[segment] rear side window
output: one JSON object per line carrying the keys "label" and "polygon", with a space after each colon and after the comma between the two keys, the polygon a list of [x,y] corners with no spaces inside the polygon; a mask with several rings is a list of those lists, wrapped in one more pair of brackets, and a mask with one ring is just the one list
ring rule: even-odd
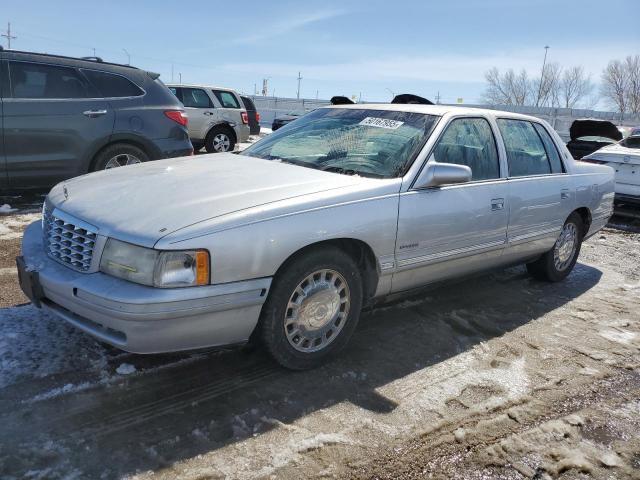
{"label": "rear side window", "polygon": [[505,119],[498,119],[497,122],[504,141],[506,150],[509,167],[509,176],[512,177],[538,175],[551,173],[550,161],[542,141],[536,130],[531,122],[521,120]]}
{"label": "rear side window", "polygon": [[534,123],[534,126],[543,143],[551,165],[552,173],[563,173],[564,171],[560,156],[556,146],[546,129],[540,124]]}
{"label": "rear side window", "polygon": [[173,93],[182,103],[182,94],[181,89],[175,87],[169,86],[171,87],[168,87],[172,94]]}
{"label": "rear side window", "polygon": [[247,97],[242,96],[241,98],[245,108],[250,111],[254,111],[256,110],[255,105],[251,99]]}
{"label": "rear side window", "polygon": [[211,100],[205,91],[201,89],[189,88],[182,88],[182,96],[181,101],[185,107],[198,108],[213,108]]}
{"label": "rear side window", "polygon": [[83,69],[82,71],[87,77],[92,84],[98,91],[103,98],[132,97],[144,95],[144,91],[132,82],[123,76],[101,71],[89,70]]}
{"label": "rear side window", "polygon": [[26,62],[9,61],[11,94],[13,98],[57,99],[88,98],[89,86],[86,82],[74,68]]}
{"label": "rear side window", "polygon": [[447,127],[434,150],[434,155],[436,162],[445,163],[450,163],[469,166],[472,171],[472,181],[500,178],[499,158],[494,137],[489,123],[484,118],[460,118],[452,121]]}
{"label": "rear side window", "polygon": [[215,90],[212,90],[214,94],[218,100],[224,108],[232,108],[239,109],[240,107],[238,100],[231,92]]}

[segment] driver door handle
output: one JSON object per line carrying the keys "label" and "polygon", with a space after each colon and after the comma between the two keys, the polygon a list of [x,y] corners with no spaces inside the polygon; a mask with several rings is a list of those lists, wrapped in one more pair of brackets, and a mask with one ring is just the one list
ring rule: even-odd
{"label": "driver door handle", "polygon": [[494,211],[502,210],[504,207],[504,198],[497,198],[491,200],[491,210]]}
{"label": "driver door handle", "polygon": [[104,110],[88,110],[83,112],[83,116],[84,115],[90,118],[94,118],[107,114],[107,109],[102,109]]}
{"label": "driver door handle", "polygon": [[204,114],[205,115],[210,115],[208,116],[214,115],[214,113],[209,111],[205,111]]}

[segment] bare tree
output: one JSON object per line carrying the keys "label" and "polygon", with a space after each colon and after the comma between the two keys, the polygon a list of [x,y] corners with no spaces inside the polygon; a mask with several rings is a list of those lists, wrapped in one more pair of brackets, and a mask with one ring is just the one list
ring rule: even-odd
{"label": "bare tree", "polygon": [[503,74],[495,67],[486,72],[485,77],[488,83],[487,88],[484,93],[484,101],[490,104],[497,105],[525,105],[530,98],[531,88],[531,83],[525,70],[517,74],[511,68]]}
{"label": "bare tree", "polygon": [[560,101],[560,89],[561,67],[556,63],[551,63],[545,65],[539,80],[535,81],[533,87],[536,93],[536,106],[558,106]]}
{"label": "bare tree", "polygon": [[580,102],[587,98],[593,90],[593,85],[589,76],[585,74],[583,66],[575,66],[564,71],[560,83],[559,90],[561,101],[561,105],[565,108],[574,108]]}
{"label": "bare tree", "polygon": [[627,86],[625,103],[629,112],[636,114],[640,113],[640,55],[636,55],[634,56],[628,56],[625,60],[624,64],[627,75]]}
{"label": "bare tree", "polygon": [[627,69],[624,63],[618,60],[614,60],[609,62],[602,74],[601,94],[613,105],[614,105],[621,114],[625,113],[627,109],[627,104],[628,74]]}

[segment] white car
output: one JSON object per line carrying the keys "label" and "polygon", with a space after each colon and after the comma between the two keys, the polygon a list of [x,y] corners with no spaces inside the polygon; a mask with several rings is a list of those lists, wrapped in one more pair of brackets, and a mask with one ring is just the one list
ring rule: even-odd
{"label": "white car", "polygon": [[591,154],[586,156],[582,160],[590,163],[603,164],[615,168],[615,202],[640,205],[640,132],[636,135],[632,135],[616,143],[602,148]]}
{"label": "white car", "polygon": [[236,144],[248,141],[250,133],[249,118],[246,109],[237,92],[228,88],[200,85],[168,84],[168,88],[183,104],[189,119],[188,126],[188,133],[195,150],[199,150],[204,146],[208,153],[219,153],[233,151]]}

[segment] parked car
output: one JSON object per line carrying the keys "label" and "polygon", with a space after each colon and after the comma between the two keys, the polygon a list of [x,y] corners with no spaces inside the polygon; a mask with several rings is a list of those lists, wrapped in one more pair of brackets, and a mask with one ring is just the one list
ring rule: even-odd
{"label": "parked car", "polygon": [[89,172],[158,159],[188,155],[193,151],[186,129],[187,119],[180,104],[159,79],[159,75],[132,67],[104,62],[98,58],[82,59],[35,53],[12,51],[0,51],[0,123],[2,130],[0,137],[0,188],[48,187],[60,181]]}
{"label": "parked car", "polygon": [[628,136],[639,136],[640,134],[640,127],[633,127],[630,132],[630,135]]}
{"label": "parked car", "polygon": [[586,156],[582,160],[586,162],[611,166],[615,171],[615,202],[629,204],[640,205],[640,130],[638,134],[629,136],[617,143],[602,148]]}
{"label": "parked car", "polygon": [[[250,146],[241,154],[220,154],[214,163],[205,156],[96,173],[56,185],[46,197],[43,222],[32,223],[25,232],[18,267],[22,289],[34,303],[101,340],[129,352],[156,353],[246,342],[251,337],[261,340],[274,358],[287,368],[303,369],[320,365],[344,347],[355,330],[362,306],[385,296],[441,280],[522,262],[536,278],[557,282],[569,275],[577,260],[582,242],[604,226],[612,213],[614,174],[610,167],[574,161],[558,135],[541,119],[512,113],[449,106],[370,104],[323,107]],[[128,208],[119,208],[125,196]]]}
{"label": "parked car", "polygon": [[248,116],[250,131],[250,135],[256,136],[260,134],[260,113],[256,109],[254,102],[250,98],[245,96],[241,96],[241,99],[247,112]]}
{"label": "parked car", "polygon": [[226,88],[201,85],[169,84],[169,88],[183,104],[189,118],[189,135],[196,151],[204,147],[208,153],[217,153],[233,151],[237,143],[248,141],[250,131],[248,114],[238,95],[234,90]]}
{"label": "parked car", "polygon": [[567,147],[574,159],[580,159],[601,148],[612,144],[622,139],[624,134],[612,123],[608,121],[593,119],[580,119],[574,121],[570,128],[570,140],[567,144]]}
{"label": "parked car", "polygon": [[294,111],[286,113],[288,114],[278,116],[273,120],[272,125],[272,131],[275,131],[285,125],[293,121],[306,114],[305,110],[298,110]]}

